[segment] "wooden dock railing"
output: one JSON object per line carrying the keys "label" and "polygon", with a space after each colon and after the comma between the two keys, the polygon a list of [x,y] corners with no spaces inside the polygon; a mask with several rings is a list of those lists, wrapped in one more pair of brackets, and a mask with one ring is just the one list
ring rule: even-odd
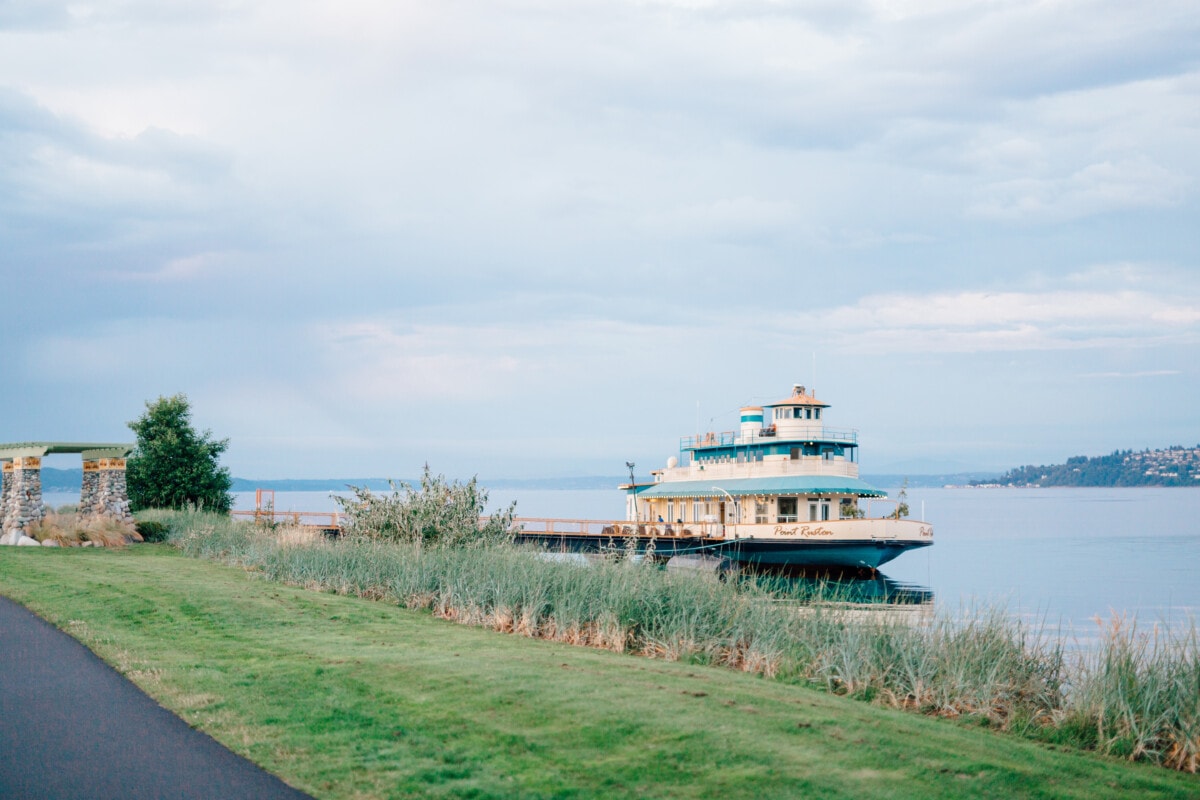
{"label": "wooden dock railing", "polygon": [[287,524],[328,529],[341,528],[342,515],[338,512],[275,511],[271,509],[258,509],[256,510],[235,510],[230,512],[233,517],[247,517],[260,524]]}

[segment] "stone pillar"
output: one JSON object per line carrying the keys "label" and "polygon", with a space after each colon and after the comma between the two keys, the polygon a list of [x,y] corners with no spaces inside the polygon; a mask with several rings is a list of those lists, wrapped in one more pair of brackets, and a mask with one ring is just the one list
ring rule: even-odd
{"label": "stone pillar", "polygon": [[100,459],[85,459],[82,463],[83,472],[78,516],[81,522],[102,512],[102,508],[99,504]]}
{"label": "stone pillar", "polygon": [[126,523],[133,524],[134,520],[130,510],[130,504],[127,493],[126,474],[126,458],[101,458],[99,462],[99,473],[97,507],[100,513]]}
{"label": "stone pillar", "polygon": [[13,465],[11,460],[4,460],[0,472],[0,535],[7,533],[7,521],[14,477],[13,472]]}
{"label": "stone pillar", "polygon": [[37,457],[19,457],[12,460],[11,488],[7,489],[8,499],[4,521],[4,534],[15,530],[23,533],[30,524],[42,519],[44,515],[41,480],[41,459]]}

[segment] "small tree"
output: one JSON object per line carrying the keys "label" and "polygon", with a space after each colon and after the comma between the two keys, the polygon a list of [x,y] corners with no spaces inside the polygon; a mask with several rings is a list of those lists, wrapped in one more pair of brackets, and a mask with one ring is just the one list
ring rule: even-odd
{"label": "small tree", "polygon": [[889,517],[895,519],[901,519],[909,516],[910,510],[907,501],[907,478],[905,478],[897,497],[898,504],[893,513]]}
{"label": "small tree", "polygon": [[137,436],[136,449],[127,462],[128,493],[133,510],[148,508],[181,508],[192,505],[223,513],[228,512],[232,504],[230,492],[232,480],[228,470],[220,466],[219,459],[228,447],[229,439],[213,440],[211,431],[197,432],[192,428],[190,406],[185,394],[177,394],[146,403],[146,413],[128,425]]}
{"label": "small tree", "polygon": [[412,542],[434,546],[461,547],[487,545],[511,540],[516,502],[512,503],[506,511],[493,513],[487,520],[482,519],[488,496],[487,490],[478,487],[475,477],[465,484],[449,482],[441,475],[434,476],[426,464],[418,489],[407,484],[390,482],[392,494],[376,494],[364,487],[350,487],[354,498],[334,497],[348,518],[345,530],[352,535],[397,542]]}

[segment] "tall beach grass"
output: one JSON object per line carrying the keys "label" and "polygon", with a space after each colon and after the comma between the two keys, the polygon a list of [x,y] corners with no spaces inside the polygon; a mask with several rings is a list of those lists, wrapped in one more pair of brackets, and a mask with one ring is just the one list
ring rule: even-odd
{"label": "tall beach grass", "polygon": [[637,655],[726,667],[777,679],[813,685],[878,704],[969,721],[1031,737],[1197,773],[1200,762],[1200,643],[1195,630],[1140,632],[1125,620],[1106,624],[1099,642],[1090,649],[1066,651],[1058,631],[1012,618],[1002,609],[989,606],[913,614],[895,610],[867,613],[842,602],[835,589],[822,596],[765,581],[720,581],[612,559],[587,566],[538,559],[532,551],[508,546],[460,549],[353,539],[332,541],[291,529],[263,529],[219,515],[197,512],[155,512],[145,515],[169,526],[169,540],[186,554],[243,566],[270,580],[395,603],[464,624]]}

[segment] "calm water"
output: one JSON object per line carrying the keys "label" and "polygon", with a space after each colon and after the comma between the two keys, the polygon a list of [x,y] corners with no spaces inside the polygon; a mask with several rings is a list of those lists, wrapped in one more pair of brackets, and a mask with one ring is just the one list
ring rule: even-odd
{"label": "calm water", "polygon": [[[939,604],[953,606],[978,600],[1005,603],[1014,613],[1068,627],[1085,639],[1095,631],[1094,617],[1108,618],[1114,613],[1135,615],[1140,622],[1184,623],[1190,617],[1200,618],[1200,489],[909,489],[909,504],[914,517],[922,515],[935,526],[935,546],[904,555],[883,567],[883,575],[897,583],[931,591]],[[492,490],[491,511],[516,499],[518,514],[532,517],[623,518],[624,498],[617,490]],[[276,509],[312,511],[337,510],[329,492],[281,492],[276,495]],[[236,508],[253,509],[254,493],[235,494]],[[77,501],[73,494],[47,494],[46,501],[53,505]]]}

